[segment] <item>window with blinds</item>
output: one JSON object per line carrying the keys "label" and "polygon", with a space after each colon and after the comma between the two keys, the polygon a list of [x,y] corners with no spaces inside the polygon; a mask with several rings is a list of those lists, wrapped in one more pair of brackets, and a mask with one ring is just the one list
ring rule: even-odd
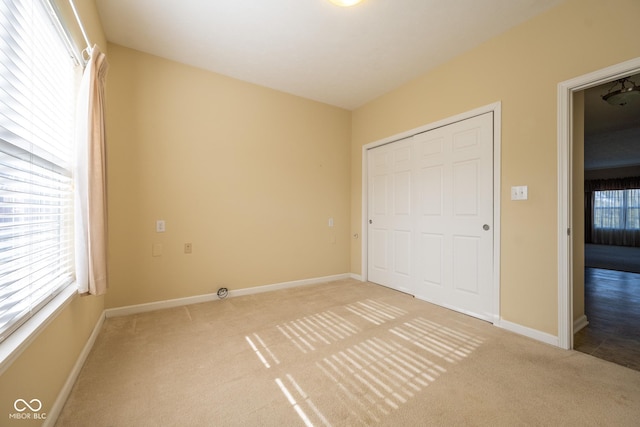
{"label": "window with blinds", "polygon": [[46,0],[13,0],[0,2],[0,342],[4,339],[74,280],[73,239],[73,198],[71,173],[73,145],[75,94],[80,70],[76,65],[53,9]]}
{"label": "window with blinds", "polygon": [[624,230],[640,230],[640,189],[628,189],[624,190],[607,190],[594,192],[594,209],[593,223],[595,228],[615,229]]}

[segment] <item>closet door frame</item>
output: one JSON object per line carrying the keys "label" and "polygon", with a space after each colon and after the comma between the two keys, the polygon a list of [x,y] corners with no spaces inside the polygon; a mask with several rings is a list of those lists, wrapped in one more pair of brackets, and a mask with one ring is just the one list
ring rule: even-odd
{"label": "closet door frame", "polygon": [[361,248],[361,277],[364,282],[368,280],[368,222],[369,217],[368,182],[369,173],[368,169],[369,161],[368,155],[370,149],[434,129],[490,112],[493,112],[493,208],[493,227],[494,234],[493,257],[493,293],[495,312],[494,310],[492,323],[498,325],[500,321],[500,258],[501,224],[500,218],[501,192],[501,103],[497,102],[425,125],[376,141],[367,144],[362,147],[362,189]]}

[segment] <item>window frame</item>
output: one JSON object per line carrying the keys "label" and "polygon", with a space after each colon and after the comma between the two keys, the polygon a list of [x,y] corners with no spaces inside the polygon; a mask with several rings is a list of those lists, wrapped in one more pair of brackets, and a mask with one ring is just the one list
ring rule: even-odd
{"label": "window frame", "polygon": [[[13,331],[0,342],[0,376],[4,373],[11,365],[36,339],[78,295],[78,287],[74,277],[69,283],[63,286],[26,319],[22,321]],[[76,67],[82,67],[87,63],[82,55],[82,51],[72,36],[60,10],[54,0],[34,0],[41,3],[47,10],[51,23],[65,45],[70,57]],[[79,87],[82,70],[77,70],[78,75],[74,84],[76,89]],[[71,157],[68,162],[73,163]],[[75,268],[71,268],[74,274]]]}

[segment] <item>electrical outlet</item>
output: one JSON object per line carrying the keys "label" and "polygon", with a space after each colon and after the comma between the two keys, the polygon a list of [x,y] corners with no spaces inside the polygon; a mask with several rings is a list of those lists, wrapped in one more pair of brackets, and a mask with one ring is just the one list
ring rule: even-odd
{"label": "electrical outlet", "polygon": [[191,254],[192,252],[192,243],[185,243],[184,246],[184,253],[187,254]]}

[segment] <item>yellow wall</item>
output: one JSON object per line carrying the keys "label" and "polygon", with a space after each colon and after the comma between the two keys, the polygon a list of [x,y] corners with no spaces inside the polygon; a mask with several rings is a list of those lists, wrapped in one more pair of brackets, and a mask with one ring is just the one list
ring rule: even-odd
{"label": "yellow wall", "polygon": [[[107,101],[109,200],[110,288],[106,298],[107,308],[213,293],[223,285],[231,290],[346,273],[349,269],[350,128],[351,112],[282,93],[122,47],[110,44]],[[166,233],[155,233],[155,220],[166,220]],[[153,244],[162,244],[162,256],[152,257]],[[192,242],[193,254],[183,254],[183,245]],[[332,216],[335,226],[329,229],[328,221]]]}
{"label": "yellow wall", "polygon": [[[361,243],[350,235],[361,232],[361,149],[364,144],[497,101],[502,101],[502,203],[501,314],[505,320],[557,335],[557,240],[556,103],[557,83],[640,55],[636,17],[640,15],[638,0],[569,0],[564,4],[460,56],[351,113],[344,110],[288,95],[109,44],[108,111],[110,290],[105,299],[76,297],[0,377],[0,415],[5,416],[16,398],[40,398],[48,412],[104,307],[114,307],[210,293],[222,286],[236,289],[344,273],[361,273]],[[76,0],[92,41],[107,49],[93,0]],[[508,199],[511,185],[529,185],[529,201],[514,203]],[[159,235],[154,229],[156,219],[165,219],[168,231]],[[152,257],[152,244],[162,244],[162,256]],[[193,243],[193,254],[181,253],[185,242]],[[336,221],[333,229],[326,224],[331,216]],[[25,421],[16,421],[20,426],[35,425]]]}
{"label": "yellow wall", "polygon": [[0,377],[0,426],[33,426],[40,425],[41,421],[33,420],[9,419],[9,414],[17,413],[12,404],[18,399],[30,400],[39,399],[42,403],[41,415],[49,415],[58,396],[97,322],[104,308],[104,301],[102,297],[84,297],[76,296],[73,300],[38,336],[21,354]]}
{"label": "yellow wall", "polygon": [[[9,420],[9,414],[16,412],[13,407],[15,400],[21,398],[26,400],[39,399],[43,406],[41,412],[49,414],[57,398],[104,308],[104,297],[82,297],[76,296],[0,376],[0,426],[19,426],[24,427],[41,425],[41,421],[33,420]],[[92,42],[99,44],[103,51],[106,50],[106,42],[93,0],[76,0],[76,5]],[[73,32],[74,21],[66,1],[61,1],[60,6],[68,24]]]}
{"label": "yellow wall", "polygon": [[[548,12],[522,24],[360,108],[353,112],[351,163],[352,188],[351,211],[352,233],[361,233],[361,147],[365,144],[429,123],[498,101],[502,101],[502,130],[501,249],[501,315],[503,319],[557,336],[557,261],[557,83],[639,56],[640,46],[637,42],[640,28],[636,21],[640,13],[640,3],[636,0],[570,0]],[[515,185],[529,185],[529,201],[510,202],[509,188]],[[361,273],[361,249],[359,240],[353,242],[351,248],[351,272]]]}

